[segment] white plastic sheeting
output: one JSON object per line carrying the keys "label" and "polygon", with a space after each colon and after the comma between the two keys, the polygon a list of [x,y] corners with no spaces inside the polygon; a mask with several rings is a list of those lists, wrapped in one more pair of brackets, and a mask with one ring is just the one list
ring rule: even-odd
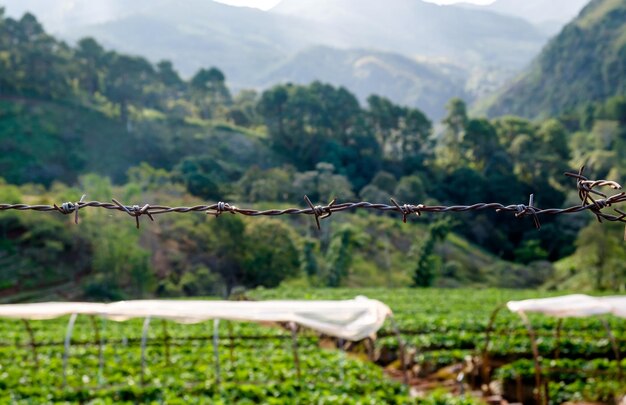
{"label": "white plastic sheeting", "polygon": [[586,317],[611,313],[616,316],[626,318],[626,296],[594,297],[582,294],[575,294],[548,298],[521,300],[523,301],[509,301],[507,304],[508,309],[513,312],[534,312],[561,318],[568,317]]}
{"label": "white plastic sheeting", "polygon": [[45,320],[73,314],[98,315],[105,311],[106,304],[79,302],[47,302],[43,303],[11,304],[0,305],[0,317],[33,320]]}
{"label": "white plastic sheeting", "polygon": [[181,323],[196,323],[214,319],[261,322],[294,322],[302,326],[336,337],[353,341],[361,340],[374,334],[383,324],[387,316],[392,314],[391,309],[382,302],[364,297],[358,297],[352,300],[332,301],[240,301],[180,300],[143,300],[123,301],[105,304],[76,302],[58,302],[0,305],[0,317],[24,319],[50,319],[72,314],[96,315],[117,321],[148,317],[165,319]]}
{"label": "white plastic sheeting", "polygon": [[607,296],[600,299],[611,308],[611,313],[616,316],[623,318],[626,318],[626,296]]}

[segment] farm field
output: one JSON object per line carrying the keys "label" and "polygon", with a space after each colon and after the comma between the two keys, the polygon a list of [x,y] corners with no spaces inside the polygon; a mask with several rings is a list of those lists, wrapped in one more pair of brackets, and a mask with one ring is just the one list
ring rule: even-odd
{"label": "farm field", "polygon": [[[298,340],[301,375],[298,379],[293,357],[291,334],[287,330],[248,323],[219,322],[219,384],[217,378],[212,341],[214,323],[180,325],[153,319],[148,332],[144,384],[141,375],[141,339],[143,320],[120,323],[78,316],[73,333],[65,380],[63,376],[63,343],[69,317],[47,321],[29,321],[36,346],[36,362],[25,323],[17,320],[0,320],[0,403],[121,403],[340,403],[344,404],[411,403],[479,403],[475,398],[447,395],[445,391],[459,393],[460,385],[454,382],[462,371],[464,390],[478,391],[485,382],[480,361],[485,343],[485,332],[494,309],[505,301],[550,295],[534,291],[502,290],[382,289],[257,289],[246,294],[251,299],[344,299],[360,295],[381,300],[391,307],[406,346],[407,362],[412,386],[411,391],[401,384],[398,344],[391,321],[386,322],[376,343],[376,364],[369,361],[362,347],[343,352],[309,331],[301,331]],[[537,333],[544,377],[548,382],[550,404],[582,399],[610,403],[624,393],[618,365],[600,318],[564,320],[557,345],[556,319],[531,315],[530,319]],[[496,319],[489,349],[490,374],[496,383],[491,386],[514,402],[519,395],[531,402],[535,375],[530,342],[525,327],[517,315],[502,309]],[[616,318],[607,318],[619,345],[626,350],[626,322]],[[104,342],[101,365],[99,348],[100,339]],[[421,389],[426,386],[440,390]]]}
{"label": "farm field", "polygon": [[[528,290],[485,289],[374,289],[297,290],[279,289],[254,291],[251,296],[258,299],[304,298],[309,299],[340,299],[362,295],[383,301],[390,306],[406,344],[412,376],[429,382],[441,383],[444,378],[457,377],[460,372],[464,372],[467,385],[478,387],[483,384],[481,361],[486,340],[485,332],[495,309],[508,301],[562,295],[568,292],[547,292]],[[626,393],[626,385],[622,382],[620,369],[626,369],[626,361],[618,362],[603,323],[605,319],[622,353],[626,352],[626,320],[610,316],[562,320],[560,334],[556,333],[559,321],[555,318],[528,314],[536,335],[539,353],[542,357],[542,372],[549,401],[553,403],[580,400],[613,403]],[[535,378],[531,344],[527,330],[519,316],[504,308],[499,311],[494,323],[489,344],[489,373],[496,383],[494,388],[511,401],[532,402]],[[398,342],[393,333],[392,322],[387,322],[381,331],[377,346],[381,352],[397,352]]]}
{"label": "farm field", "polygon": [[[384,377],[381,369],[375,365],[349,359],[340,352],[319,349],[313,343],[313,336],[302,335],[298,341],[302,373],[301,380],[297,377],[292,354],[290,333],[246,323],[232,324],[232,330],[224,322],[220,326],[220,380],[218,384],[212,342],[213,322],[194,325],[167,324],[164,332],[162,321],[154,320],[149,332],[146,351],[145,384],[141,381],[141,342],[142,320],[119,323],[98,321],[99,334],[106,342],[103,352],[104,364],[99,368],[98,340],[91,320],[87,317],[77,319],[73,336],[74,347],[70,351],[65,386],[63,379],[63,340],[68,317],[55,320],[29,322],[37,343],[37,366],[35,362],[28,333],[21,321],[3,321],[1,329],[3,347],[0,351],[0,403],[86,402],[91,403],[249,403],[409,403],[408,391],[403,385]],[[250,337],[228,339],[230,332],[233,336]],[[17,350],[11,343],[24,346]],[[164,346],[164,335],[169,343]]]}
{"label": "farm field", "polygon": [[[626,38],[626,0],[204,0],[186,1],[0,0],[0,404],[201,404],[626,405]],[[617,299],[571,297],[519,305],[517,314],[508,311],[507,301],[575,294],[625,294]],[[263,304],[262,300],[344,300],[361,296],[377,299],[391,308],[376,302]],[[109,303],[142,298],[180,300],[166,303]],[[529,312],[538,311],[593,317],[560,319]],[[43,305],[11,307],[3,304],[36,302]],[[211,305],[225,296],[234,301]]]}

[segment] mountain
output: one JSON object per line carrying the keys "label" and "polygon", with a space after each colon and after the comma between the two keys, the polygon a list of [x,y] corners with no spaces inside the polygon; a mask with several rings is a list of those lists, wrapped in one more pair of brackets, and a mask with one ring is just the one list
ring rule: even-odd
{"label": "mountain", "polygon": [[[0,7],[5,7],[7,15],[18,17],[27,12],[37,15],[44,23],[47,32],[52,33],[56,33],[63,30],[73,24],[94,24],[109,21],[124,15],[125,11],[122,2],[117,0],[111,0],[107,2],[74,2],[70,0],[59,0],[54,3],[44,0],[8,0],[0,2]],[[143,2],[143,0],[138,0],[128,4],[134,7]]]}
{"label": "mountain", "polygon": [[529,68],[492,98],[477,107],[478,111],[486,113],[490,116],[498,116],[510,114],[532,117],[551,116],[579,108],[591,102],[604,100],[615,95],[626,94],[626,0],[592,0],[572,22],[565,26],[561,33],[549,42]]}
{"label": "mountain", "polygon": [[[120,0],[61,0],[53,6],[45,0],[4,0],[9,15],[18,16],[25,10],[31,10],[57,35],[71,42],[90,35],[104,45],[122,52],[142,55],[154,62],[165,59],[171,60],[182,75],[190,78],[200,67],[217,66],[225,73],[230,87],[235,90],[246,88],[264,89],[277,82],[315,80],[327,81],[348,87],[363,99],[371,92],[382,92],[394,101],[423,109],[439,119],[449,95],[463,96],[469,101],[500,86],[528,63],[548,38],[531,24],[520,19],[482,10],[470,10],[453,6],[439,6],[419,0],[364,1],[348,0],[285,0],[270,12],[231,6],[205,0],[138,0],[131,2]],[[373,56],[363,65],[366,52]],[[355,61],[361,61],[355,69]],[[304,69],[302,74],[294,70]]]}
{"label": "mountain", "polygon": [[556,21],[566,23],[576,16],[587,3],[590,0],[497,0],[491,4],[484,7],[485,9],[507,15],[519,17],[536,24],[552,21]]}
{"label": "mountain", "polygon": [[445,113],[445,104],[451,97],[462,97],[468,99],[473,98],[464,88],[468,72],[457,66],[445,63],[436,63],[411,59],[398,54],[360,49],[341,50],[323,46],[315,46],[307,49],[296,54],[265,75],[262,84],[269,86],[274,83],[287,81],[302,84],[317,80],[349,88],[363,103],[370,94],[375,94],[396,100],[406,105],[417,105],[430,117],[442,117]]}
{"label": "mountain", "polygon": [[138,9],[120,18],[99,24],[68,28],[62,35],[73,40],[85,36],[93,36],[106,45],[125,52],[142,54],[152,60],[170,59],[184,76],[190,76],[201,67],[216,66],[225,71],[235,88],[255,86],[257,75],[304,46],[314,43],[310,33],[316,29],[317,25],[295,18],[274,15],[255,9],[233,7],[210,1],[192,0],[181,3],[167,0],[163,0],[146,9]]}
{"label": "mountain", "polygon": [[529,23],[518,18],[505,16],[480,9],[472,10],[454,6],[441,6],[417,0],[362,1],[357,0],[284,0],[270,11],[275,14],[305,17],[310,20],[325,23],[335,31],[333,36],[339,45],[391,51],[410,56],[427,56],[446,57],[455,62],[476,63],[520,68],[531,59],[545,42],[546,36]]}
{"label": "mountain", "polygon": [[[211,1],[189,0],[181,3],[171,0],[138,0],[131,2],[120,0],[61,0],[61,7],[51,7],[50,3],[40,0],[4,0],[7,13],[19,18],[24,11],[31,11],[42,21],[44,26],[63,38],[72,42],[87,36],[92,36],[105,45],[121,52],[139,54],[154,61],[165,59],[172,60],[183,75],[190,76],[201,67],[216,66],[225,71],[236,87],[253,86],[256,73],[266,69],[278,60],[285,58],[292,53],[314,42],[310,34],[320,26],[297,18],[275,15],[251,8],[234,7]],[[323,35],[317,35],[316,40],[325,41]]]}
{"label": "mountain", "polygon": [[500,14],[522,18],[534,24],[545,32],[551,35],[557,33],[562,27],[576,16],[589,0],[498,0],[488,5],[482,6],[466,3],[461,5],[468,8],[486,10],[495,12]]}

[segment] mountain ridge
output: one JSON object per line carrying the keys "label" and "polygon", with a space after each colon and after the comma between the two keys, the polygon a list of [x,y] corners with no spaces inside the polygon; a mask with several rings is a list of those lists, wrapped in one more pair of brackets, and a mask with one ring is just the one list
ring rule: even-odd
{"label": "mountain ridge", "polygon": [[[63,20],[57,10],[52,15],[50,24],[57,24],[62,38],[71,42],[86,36],[92,36],[107,47],[126,53],[143,55],[153,62],[164,59],[171,60],[184,77],[191,77],[200,67],[219,66],[224,72],[230,87],[235,90],[250,88],[259,90],[267,88],[269,76],[280,82],[290,81],[290,76],[276,77],[278,72],[313,46],[334,47],[335,63],[342,64],[360,50],[399,54],[386,60],[417,59],[444,60],[466,69],[466,83],[457,82],[456,77],[445,80],[458,83],[456,90],[439,93],[437,87],[430,89],[435,99],[441,99],[451,94],[466,95],[469,101],[502,83],[529,62],[548,37],[526,22],[487,11],[466,10],[459,7],[434,5],[419,1],[394,0],[389,6],[374,2],[365,8],[364,2],[346,0],[330,3],[339,18],[316,22],[311,11],[304,11],[298,15],[279,14],[280,9],[269,12],[197,0],[190,0],[181,5],[173,0],[139,1],[127,4],[119,0],[103,1],[72,0],[68,19]],[[35,14],[44,18],[53,10],[41,0],[27,0],[25,4],[14,0],[5,0],[9,10],[22,10],[31,4]],[[88,4],[107,5],[101,16],[89,14]],[[395,102],[407,103],[406,90],[387,95]],[[327,64],[328,70],[322,71],[310,79],[323,80],[336,70]],[[363,77],[351,77],[335,84],[347,86],[354,82],[363,83]],[[389,88],[398,87],[387,74],[385,79]],[[81,27],[69,27],[70,21],[82,21]],[[378,90],[380,84],[373,81],[367,87]],[[427,104],[411,104],[411,106],[429,110]],[[386,70],[398,70],[398,65]],[[433,119],[442,118],[439,112]],[[358,24],[351,24],[355,17]],[[358,13],[351,12],[356,6]]]}
{"label": "mountain ridge", "polygon": [[[298,15],[314,21],[329,21],[333,26],[351,27],[351,48],[372,48],[400,53],[410,57],[418,55],[429,56],[444,56],[475,59],[482,62],[505,63],[511,66],[520,67],[525,63],[524,58],[513,54],[530,52],[524,48],[536,41],[543,43],[546,37],[531,24],[519,18],[504,15],[481,9],[470,9],[454,6],[442,6],[422,1],[394,0],[382,4],[377,2],[362,2],[355,0],[285,0],[269,11],[272,13],[293,16]],[[503,57],[493,58],[493,53],[481,54],[490,46],[494,46],[503,39],[512,41],[509,45],[515,50]]]}
{"label": "mountain ridge", "polygon": [[476,106],[475,110],[493,117],[512,114],[532,118],[552,116],[579,109],[590,103],[602,101],[612,96],[626,93],[626,0],[592,0],[581,12],[578,17],[565,26],[561,32],[547,44],[538,56],[527,69],[488,100],[484,100]]}
{"label": "mountain ridge", "polygon": [[541,0],[497,0],[492,3],[487,5],[479,5],[468,3],[458,3],[460,6],[469,8],[486,10],[506,15],[522,18],[534,24],[539,24],[552,21],[555,22],[566,23],[576,16],[588,2],[588,0],[553,0],[549,1]]}
{"label": "mountain ridge", "polygon": [[462,68],[452,64],[441,62],[437,63],[414,60],[399,54],[365,49],[349,49],[343,50],[322,46],[313,46],[298,53],[268,73],[263,79],[268,86],[274,83],[287,82],[306,84],[316,80],[350,88],[363,104],[371,94],[397,99],[405,105],[417,105],[430,117],[443,117],[445,113],[445,104],[450,98],[459,97],[471,100],[474,96],[464,88],[468,75]]}

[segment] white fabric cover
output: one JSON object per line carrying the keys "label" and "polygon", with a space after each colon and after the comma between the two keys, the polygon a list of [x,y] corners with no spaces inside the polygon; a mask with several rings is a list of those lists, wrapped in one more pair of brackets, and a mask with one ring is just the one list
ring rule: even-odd
{"label": "white fabric cover", "polygon": [[610,306],[612,314],[622,318],[626,318],[626,296],[608,296],[600,298],[603,302]]}
{"label": "white fabric cover", "polygon": [[0,317],[27,319],[49,319],[71,314],[97,315],[116,321],[122,321],[134,318],[152,317],[166,319],[181,323],[196,323],[214,319],[262,322],[294,322],[305,327],[333,336],[354,341],[371,336],[382,326],[387,316],[392,314],[390,308],[381,302],[363,297],[358,297],[352,300],[334,301],[220,301],[198,300],[145,300],[123,301],[106,304],[71,302],[66,303],[56,302],[25,304],[0,305]]}
{"label": "white fabric cover", "polygon": [[507,304],[508,309],[513,312],[534,312],[557,317],[585,317],[611,313],[619,317],[626,318],[626,296],[594,297],[581,294],[575,294],[556,297],[536,299],[531,299],[519,301],[509,301]]}
{"label": "white fabric cover", "polygon": [[21,319],[38,320],[44,320],[51,319],[75,313],[89,315],[99,315],[104,312],[107,304],[79,302],[48,302],[46,303],[38,303],[10,304],[0,305],[0,317]]}

